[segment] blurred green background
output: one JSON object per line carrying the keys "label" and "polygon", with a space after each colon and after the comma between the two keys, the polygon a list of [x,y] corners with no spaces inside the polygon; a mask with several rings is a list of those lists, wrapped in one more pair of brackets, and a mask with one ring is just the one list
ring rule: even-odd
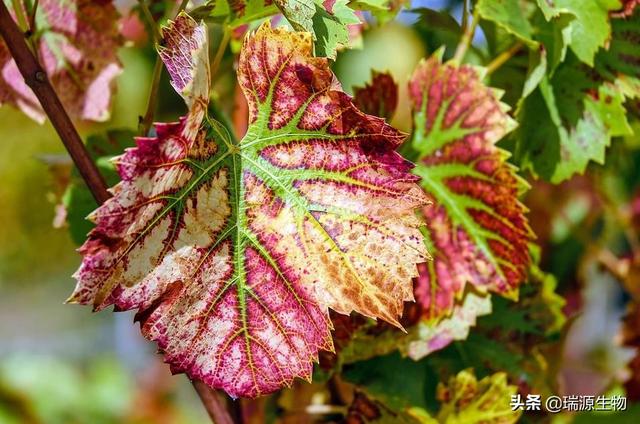
{"label": "blurred green background", "polygon": [[[153,346],[141,337],[132,313],[92,313],[90,308],[63,304],[75,285],[72,274],[81,262],[67,228],[54,228],[55,207],[59,199],[60,183],[51,168],[67,162],[65,150],[49,122],[40,126],[20,112],[8,106],[0,109],[0,219],[0,423],[200,423],[208,420],[194,390],[183,375],[172,376]],[[80,127],[82,137],[113,128],[137,129],[138,115],[144,114],[153,62],[141,49],[123,48],[120,55],[125,71],[120,77],[111,120],[107,124]]]}

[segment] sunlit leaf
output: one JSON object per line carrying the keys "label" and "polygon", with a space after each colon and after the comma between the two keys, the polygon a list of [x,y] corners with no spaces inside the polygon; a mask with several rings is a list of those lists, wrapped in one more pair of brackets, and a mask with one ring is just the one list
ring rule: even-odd
{"label": "sunlit leaf", "polygon": [[274,2],[279,8],[295,30],[313,33],[313,17],[316,12],[316,2],[313,0],[274,0]]}
{"label": "sunlit leaf", "polygon": [[[117,22],[119,15],[110,0],[100,2],[84,0],[65,1],[59,0],[41,0],[37,9],[35,42],[38,47],[38,57],[68,113],[75,118],[93,121],[106,121],[110,115],[109,110],[116,77],[122,72],[116,53],[121,44]],[[45,115],[37,99],[22,77],[3,40],[0,39],[0,105],[6,103],[14,105],[38,122],[44,122]]]}
{"label": "sunlit leaf", "polygon": [[613,83],[604,81],[587,67],[574,60],[567,59],[556,71],[552,79],[544,78],[538,89],[527,98],[518,112],[518,118],[521,123],[517,136],[516,158],[522,167],[553,183],[558,183],[578,173],[582,173],[590,161],[603,164],[605,156],[605,149],[610,143],[612,137],[630,134],[631,130],[627,122],[623,105],[624,97]]}
{"label": "sunlit leaf", "polygon": [[465,370],[450,378],[446,385],[441,383],[438,388],[437,397],[442,404],[436,420],[441,423],[469,423],[504,424],[517,422],[523,411],[511,409],[510,402],[511,396],[517,393],[517,387],[508,384],[505,373],[497,373],[478,381],[471,371]]}
{"label": "sunlit leaf", "polygon": [[485,19],[492,21],[499,25],[507,31],[530,45],[534,45],[538,44],[533,40],[534,29],[529,21],[529,16],[535,11],[535,5],[531,3],[519,1],[487,0],[479,0],[475,6],[480,16]]}
{"label": "sunlit leaf", "polygon": [[563,13],[568,13],[574,15],[576,19],[571,22],[571,42],[570,47],[581,61],[589,65],[593,65],[595,55],[599,48],[604,47],[611,34],[611,27],[609,13],[620,5],[619,0],[599,0],[595,1],[571,0],[555,0],[551,2],[544,0],[536,0],[548,20]]}
{"label": "sunlit leaf", "polygon": [[295,376],[309,379],[319,349],[332,350],[328,308],[347,314],[352,311],[397,324],[405,301],[413,300],[411,279],[417,275],[416,265],[427,257],[414,210],[428,202],[410,172],[411,166],[395,150],[404,136],[378,118],[358,112],[347,95],[332,86],[333,77],[326,58],[313,58],[311,34],[271,29],[267,22],[245,39],[238,66],[239,82],[249,105],[249,130],[239,142],[232,140],[221,126],[206,116],[208,85],[204,28],[183,13],[164,33],[166,44],[161,53],[176,88],[189,104],[189,113],[177,123],[156,125],[156,138],[137,138],[137,144],[116,161],[122,181],[112,189],[114,196],[91,215],[97,225],[80,251],[85,256],[76,276],[79,284],[69,301],[92,305],[98,310],[114,304],[116,310],[137,309],[143,335],[157,343],[175,372],[184,372],[234,396],[258,396],[290,384]]}
{"label": "sunlit leaf", "polygon": [[273,15],[278,13],[278,9],[272,0],[208,0],[202,5],[190,11],[190,15],[197,19],[201,19],[214,22],[227,24],[231,28],[236,28]]}
{"label": "sunlit leaf", "polygon": [[340,48],[349,46],[350,39],[349,32],[349,26],[361,24],[361,22],[354,10],[349,7],[348,0],[336,0],[333,2],[329,1],[325,2],[325,7],[317,7],[317,11],[313,18],[313,32],[315,40],[315,55],[335,59],[337,52]]}

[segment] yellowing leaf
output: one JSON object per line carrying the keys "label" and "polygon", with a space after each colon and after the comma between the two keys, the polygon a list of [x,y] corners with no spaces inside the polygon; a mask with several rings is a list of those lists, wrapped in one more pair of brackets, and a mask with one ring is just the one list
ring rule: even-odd
{"label": "yellowing leaf", "polygon": [[521,409],[513,411],[510,405],[511,396],[517,394],[517,386],[508,385],[505,373],[497,373],[478,381],[470,370],[464,370],[449,379],[446,385],[440,383],[437,390],[437,396],[442,405],[437,417],[437,421],[444,424],[471,423],[496,424],[516,423],[522,413]]}
{"label": "yellowing leaf", "polygon": [[394,150],[405,137],[380,119],[358,111],[346,94],[335,89],[327,58],[313,58],[311,34],[274,30],[266,23],[245,39],[238,66],[239,82],[249,104],[249,128],[241,141],[232,140],[223,127],[206,116],[208,85],[206,62],[199,53],[207,50],[204,28],[183,13],[165,30],[165,38],[172,40],[161,53],[175,86],[190,107],[188,115],[176,123],[156,125],[156,138],[137,138],[137,144],[116,161],[122,181],[112,189],[114,196],[91,215],[97,225],[82,248],[83,262],[76,275],[78,285],[70,300],[101,309],[113,304],[117,310],[137,309],[143,335],[157,342],[174,371],[186,373],[234,396],[258,396],[291,384],[295,377],[309,378],[319,349],[332,350],[328,307],[341,313],[356,312],[396,324],[405,302],[413,299],[411,279],[417,275],[416,265],[427,257],[414,209],[428,203],[406,161]]}

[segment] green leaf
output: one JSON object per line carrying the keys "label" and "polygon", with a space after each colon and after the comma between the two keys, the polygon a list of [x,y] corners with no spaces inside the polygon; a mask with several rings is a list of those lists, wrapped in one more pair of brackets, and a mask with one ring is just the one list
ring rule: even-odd
{"label": "green leaf", "polygon": [[529,54],[529,65],[526,78],[523,87],[521,98],[527,98],[540,83],[545,76],[547,71],[547,51],[543,46],[539,46],[539,48],[535,50],[531,50]]}
{"label": "green leaf", "polygon": [[439,424],[424,409],[416,407],[410,407],[398,410],[394,410],[382,402],[365,393],[361,390],[356,390],[353,401],[349,406],[344,423],[375,424]]}
{"label": "green leaf", "polygon": [[548,62],[548,69],[549,73],[553,73],[558,64],[565,60],[567,50],[571,41],[571,37],[572,29],[570,25],[575,18],[574,14],[568,13],[560,13],[550,18],[548,22],[541,13],[536,13],[533,18],[533,24],[535,29],[536,39],[544,45]]}
{"label": "green leaf", "polygon": [[205,4],[190,11],[189,13],[194,19],[226,24],[233,29],[260,20],[278,13],[278,8],[269,0],[207,0]]}
{"label": "green leaf", "polygon": [[390,0],[356,0],[349,2],[349,6],[357,10],[364,10],[374,12],[384,12],[389,11],[390,7]]}
{"label": "green leaf", "polygon": [[575,16],[575,20],[571,22],[571,42],[570,47],[579,59],[588,65],[593,66],[595,55],[599,48],[604,47],[611,34],[611,26],[609,16],[610,12],[619,8],[620,4],[619,0],[595,0],[591,1],[575,0],[554,0],[553,4],[545,0],[538,0],[538,4],[548,20],[557,17],[562,13],[569,13]]}
{"label": "green leaf", "polygon": [[323,7],[316,5],[316,13],[313,17],[313,25],[315,40],[315,50],[316,56],[327,57],[335,60],[338,48],[349,46],[349,25],[360,24],[360,20],[353,9],[348,6],[348,0],[336,0],[330,12]]}
{"label": "green leaf", "polygon": [[[435,51],[443,47],[445,48],[444,58],[448,58],[452,57],[459,42],[462,34],[462,30],[459,24],[453,16],[446,11],[436,10],[425,8],[412,9],[412,13],[418,14],[418,19],[414,25],[415,30],[419,33],[423,41],[427,46],[427,51]],[[471,45],[467,59],[479,62],[481,57],[480,52],[475,46]]]}
{"label": "green leaf", "polygon": [[529,21],[529,17],[535,10],[535,6],[527,2],[516,0],[478,0],[476,7],[479,14],[483,18],[494,22],[524,42],[537,49],[537,43],[533,38],[533,28]]}
{"label": "green leaf", "polygon": [[596,59],[596,69],[606,78],[611,81],[615,81],[627,98],[640,98],[640,11],[636,11],[634,15],[626,19],[614,19],[612,25],[612,38],[608,49],[600,51]]}
{"label": "green leaf", "polygon": [[320,0],[275,0],[275,2],[293,28],[299,31],[305,31],[311,33],[315,42],[315,55],[335,59],[338,49],[349,45],[349,25],[360,24],[360,20],[348,3],[348,0],[337,0],[331,5],[331,9],[327,10],[324,3]]}
{"label": "green leaf", "polygon": [[313,17],[316,13],[316,3],[312,0],[274,0],[274,2],[295,30],[300,31],[306,31],[314,34],[313,25]]}
{"label": "green leaf", "polygon": [[[346,380],[366,389],[366,391],[394,409],[402,409],[414,406],[427,409],[434,405],[432,400],[435,396],[435,386],[432,382],[437,381],[437,377],[426,361],[416,362],[408,358],[403,358],[397,352],[389,355],[374,358],[345,366],[342,376]],[[410,380],[407,376],[411,376]]]}
{"label": "green leaf", "polygon": [[515,156],[523,168],[553,183],[558,183],[569,178],[576,173],[582,173],[590,161],[604,164],[605,150],[610,143],[612,137],[630,134],[631,130],[626,119],[626,112],[623,106],[624,97],[612,83],[602,81],[583,65],[570,58],[558,68],[551,79],[543,79],[538,90],[526,99],[518,113],[518,119],[521,125],[516,134],[517,144]]}

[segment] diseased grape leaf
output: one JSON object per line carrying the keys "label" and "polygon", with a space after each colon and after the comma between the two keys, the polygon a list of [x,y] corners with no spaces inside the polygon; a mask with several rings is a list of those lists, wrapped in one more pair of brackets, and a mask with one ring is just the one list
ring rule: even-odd
{"label": "diseased grape leaf", "polygon": [[436,322],[428,319],[419,321],[414,327],[410,329],[406,343],[396,344],[402,351],[414,360],[418,360],[449,345],[453,341],[466,339],[469,335],[470,328],[476,325],[477,317],[492,313],[492,301],[489,295],[480,295],[470,292],[463,295],[460,301],[454,305],[449,315]]}
{"label": "diseased grape leaf", "polygon": [[[523,411],[512,411],[510,404],[511,395],[517,394],[517,386],[507,384],[507,375],[503,372],[491,374],[478,381],[472,369],[464,369],[454,374],[449,373],[445,384],[439,383],[436,388],[430,383],[438,378],[426,361],[415,362],[401,358],[395,354],[352,365],[350,369],[345,370],[344,376],[346,380],[357,384],[363,391],[356,395],[349,411],[356,413],[347,415],[365,419],[353,422],[393,423],[393,413],[399,418],[397,422],[441,423],[516,423]],[[439,411],[431,416],[427,411]],[[388,417],[388,421],[379,421]]]}
{"label": "diseased grape leaf", "polygon": [[441,407],[437,417],[437,422],[444,423],[469,423],[504,424],[517,422],[522,414],[521,410],[513,410],[510,405],[511,396],[517,394],[517,387],[508,384],[506,373],[497,373],[482,379],[478,381],[471,370],[465,370],[450,378],[447,385],[440,383],[437,390],[437,398],[441,403]]}
{"label": "diseased grape leaf", "polygon": [[379,72],[372,70],[371,82],[367,82],[364,87],[354,87],[354,104],[361,110],[368,114],[384,118],[389,122],[394,115],[398,102],[398,87],[390,73],[386,72]]}
{"label": "diseased grape leaf", "polygon": [[[422,209],[426,222],[425,241],[435,259],[419,266],[420,273],[415,290],[417,302],[422,306],[423,320],[430,326],[447,326],[447,334],[466,335],[466,331],[450,331],[470,326],[473,320],[469,312],[486,313],[489,309],[479,301],[469,302],[467,312],[460,309],[467,291],[472,290],[481,296],[496,293],[512,299],[517,298],[518,287],[525,278],[530,259],[527,246],[533,235],[524,215],[526,210],[517,197],[527,187],[515,173],[515,168],[506,162],[508,154],[494,145],[515,126],[507,113],[508,107],[499,101],[500,93],[483,85],[481,70],[466,65],[459,67],[441,62],[441,57],[437,54],[419,64],[410,81],[409,90],[414,108],[414,134],[410,145],[417,164],[413,171],[421,180],[421,185],[436,206]],[[434,342],[440,348],[452,338],[445,334],[442,342],[438,341],[439,333],[437,329],[424,343]],[[447,317],[460,318],[460,322],[441,321]]]}
{"label": "diseased grape leaf", "polygon": [[[92,121],[107,121],[110,115],[109,109],[116,78],[121,72],[121,67],[116,54],[122,43],[117,23],[119,15],[110,0],[93,1],[85,0],[64,1],[60,0],[41,0],[36,15],[36,44],[38,48],[38,58],[68,113],[73,118]],[[45,115],[35,95],[26,84],[9,52],[4,40],[0,39],[0,105],[7,103],[19,108],[30,117],[40,123],[44,122]]]}
{"label": "diseased grape leaf", "polygon": [[[66,220],[71,238],[77,245],[83,244],[87,235],[94,226],[86,217],[98,206],[93,196],[75,167],[71,174],[71,178],[62,198],[62,206],[66,211]],[[123,153],[125,149],[134,145],[133,140],[135,133],[130,130],[111,130],[104,134],[94,135],[87,138],[86,146],[90,156],[95,162],[101,174],[105,179],[106,183],[111,186],[117,184],[120,179],[112,161],[114,157]]]}
{"label": "diseased grape leaf", "polygon": [[347,95],[335,89],[327,58],[312,58],[312,35],[272,28],[267,22],[245,39],[238,66],[238,79],[249,106],[249,130],[239,142],[232,141],[223,128],[205,115],[208,97],[206,28],[182,13],[164,32],[165,45],[161,53],[175,87],[189,105],[189,113],[177,123],[157,124],[155,138],[137,138],[136,145],[116,161],[122,181],[112,189],[114,196],[92,214],[96,226],[80,250],[84,256],[71,302],[93,305],[97,311],[113,304],[116,310],[137,309],[143,335],[157,343],[174,372],[184,372],[232,395],[253,397],[290,385],[294,377],[309,378],[319,349],[332,350],[328,307],[344,315],[354,311],[398,325],[404,302],[413,299],[411,279],[417,275],[416,264],[428,258],[414,210],[428,202],[410,172],[411,166],[395,150],[405,137],[379,118],[358,112]]}

